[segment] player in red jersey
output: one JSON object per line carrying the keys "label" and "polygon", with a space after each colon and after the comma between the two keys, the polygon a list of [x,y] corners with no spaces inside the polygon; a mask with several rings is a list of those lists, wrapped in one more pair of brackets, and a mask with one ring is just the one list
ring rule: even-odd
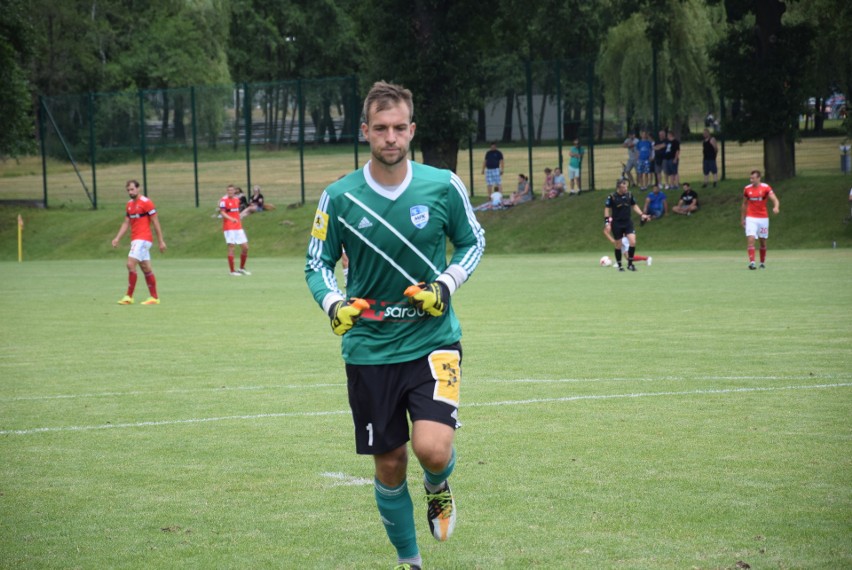
{"label": "player in red jersey", "polygon": [[117,303],[123,305],[129,305],[134,303],[133,296],[137,280],[137,264],[141,267],[151,296],[141,304],[148,305],[155,305],[160,303],[156,287],[156,280],[151,266],[150,249],[153,242],[152,225],[157,234],[159,248],[162,253],[166,250],[166,245],[154,203],[148,197],[140,195],[140,184],[135,180],[129,180],[126,184],[126,190],[130,198],[126,206],[126,216],[116,236],[112,241],[112,245],[115,249],[129,227],[131,231],[131,248],[127,258],[128,280],[128,287],[126,295]]}
{"label": "player in red jersey", "polygon": [[761,173],[757,170],[753,170],[750,175],[750,184],[744,188],[743,199],[741,211],[742,225],[745,229],[750,270],[755,270],[755,239],[759,239],[760,249],[760,269],[765,269],[766,247],[766,241],[768,237],[769,221],[766,201],[770,200],[773,204],[773,213],[777,215],[780,210],[780,202],[769,185],[761,182]]}
{"label": "player in red jersey", "polygon": [[[248,242],[247,237],[242,227],[240,211],[240,199],[236,194],[236,189],[234,185],[228,185],[226,195],[221,198],[219,204],[220,213],[223,220],[223,232],[228,248],[228,260],[231,276],[252,275],[249,271],[245,269],[248,253]],[[234,245],[240,245],[241,249],[239,270],[235,270],[234,261]]]}

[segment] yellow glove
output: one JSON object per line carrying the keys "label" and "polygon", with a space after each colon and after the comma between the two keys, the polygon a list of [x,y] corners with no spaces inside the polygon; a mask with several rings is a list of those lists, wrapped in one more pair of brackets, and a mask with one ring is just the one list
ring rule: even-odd
{"label": "yellow glove", "polygon": [[410,286],[404,292],[405,296],[409,297],[409,301],[419,309],[434,317],[438,317],[442,316],[447,306],[450,295],[448,287],[440,281],[436,281],[429,284],[422,283]]}
{"label": "yellow glove", "polygon": [[342,300],[335,302],[330,308],[328,312],[331,322],[331,327],[335,335],[341,336],[347,332],[355,325],[363,310],[369,308],[369,304],[365,300],[358,298],[353,298],[349,304]]}

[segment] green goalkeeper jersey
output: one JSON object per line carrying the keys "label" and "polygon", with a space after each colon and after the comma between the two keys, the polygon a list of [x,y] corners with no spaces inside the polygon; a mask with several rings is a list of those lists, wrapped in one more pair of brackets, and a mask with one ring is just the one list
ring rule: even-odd
{"label": "green goalkeeper jersey", "polygon": [[[445,283],[451,293],[467,279],[477,266],[484,251],[484,231],[476,219],[462,181],[452,172],[408,161],[408,175],[396,189],[383,188],[369,174],[369,164],[329,186],[321,195],[311,234],[305,270],[307,283],[315,299],[325,311],[337,300],[355,297],[364,299],[370,304],[354,327],[342,338],[342,353],[345,363],[367,365],[406,362],[424,356],[438,347],[454,343],[461,338],[461,328],[450,303],[441,317],[433,317],[415,308],[404,295],[405,288],[413,284],[439,280]],[[339,289],[334,270],[342,251],[343,247],[350,261],[346,295]],[[447,239],[453,244],[452,258],[447,261]]]}

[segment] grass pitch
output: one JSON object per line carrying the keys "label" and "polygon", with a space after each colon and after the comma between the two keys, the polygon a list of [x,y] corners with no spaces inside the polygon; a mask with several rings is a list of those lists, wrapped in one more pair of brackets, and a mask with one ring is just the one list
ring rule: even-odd
{"label": "grass pitch", "polygon": [[[770,250],[767,271],[746,271],[743,251],[696,254],[662,253],[633,275],[597,267],[599,254],[489,256],[453,300],[465,331],[459,463],[453,479],[461,519],[451,541],[440,545],[428,536],[417,468],[409,476],[425,569],[546,568],[735,568],[739,561],[756,568],[847,568],[852,566],[852,338],[849,251]],[[162,306],[116,306],[126,284],[122,260],[0,263],[0,566],[7,568],[390,568],[395,560],[374,507],[371,459],[355,456],[339,343],[304,285],[301,258],[251,259],[252,277],[230,278],[223,260],[166,259],[154,253]],[[147,295],[141,279],[136,301]]]}

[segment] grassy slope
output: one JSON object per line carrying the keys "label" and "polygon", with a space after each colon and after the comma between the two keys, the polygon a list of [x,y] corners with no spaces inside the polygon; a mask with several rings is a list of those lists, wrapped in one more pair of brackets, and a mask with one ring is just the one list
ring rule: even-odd
{"label": "grassy slope", "polygon": [[[489,253],[541,253],[609,250],[601,232],[605,192],[599,191],[548,202],[539,201],[503,212],[483,212],[478,216],[486,230]],[[109,245],[122,220],[122,213],[116,205],[96,211],[61,209],[42,210],[0,205],[0,261],[17,259],[16,217],[20,212],[25,219],[24,254],[27,260],[54,259],[124,258],[128,244],[127,240],[115,251]],[[852,224],[844,225],[841,220],[848,215],[847,197],[850,179],[840,174],[798,178],[774,185],[781,202],[781,216],[772,217],[770,245],[771,249],[828,248],[834,240],[838,247],[852,247]],[[673,215],[638,230],[640,251],[650,252],[682,250],[729,250],[743,247],[744,239],[739,223],[742,180],[724,182],[719,189],[697,189],[704,208],[696,215],[688,218]],[[303,256],[315,206],[311,200],[304,208],[282,209],[253,216],[245,222],[254,256]],[[181,258],[222,256],[224,250],[220,221],[211,217],[211,208],[172,208],[161,209],[161,218],[169,248],[168,256]],[[669,193],[669,206],[676,204],[678,192]],[[637,201],[643,202],[644,196],[637,192]]]}

